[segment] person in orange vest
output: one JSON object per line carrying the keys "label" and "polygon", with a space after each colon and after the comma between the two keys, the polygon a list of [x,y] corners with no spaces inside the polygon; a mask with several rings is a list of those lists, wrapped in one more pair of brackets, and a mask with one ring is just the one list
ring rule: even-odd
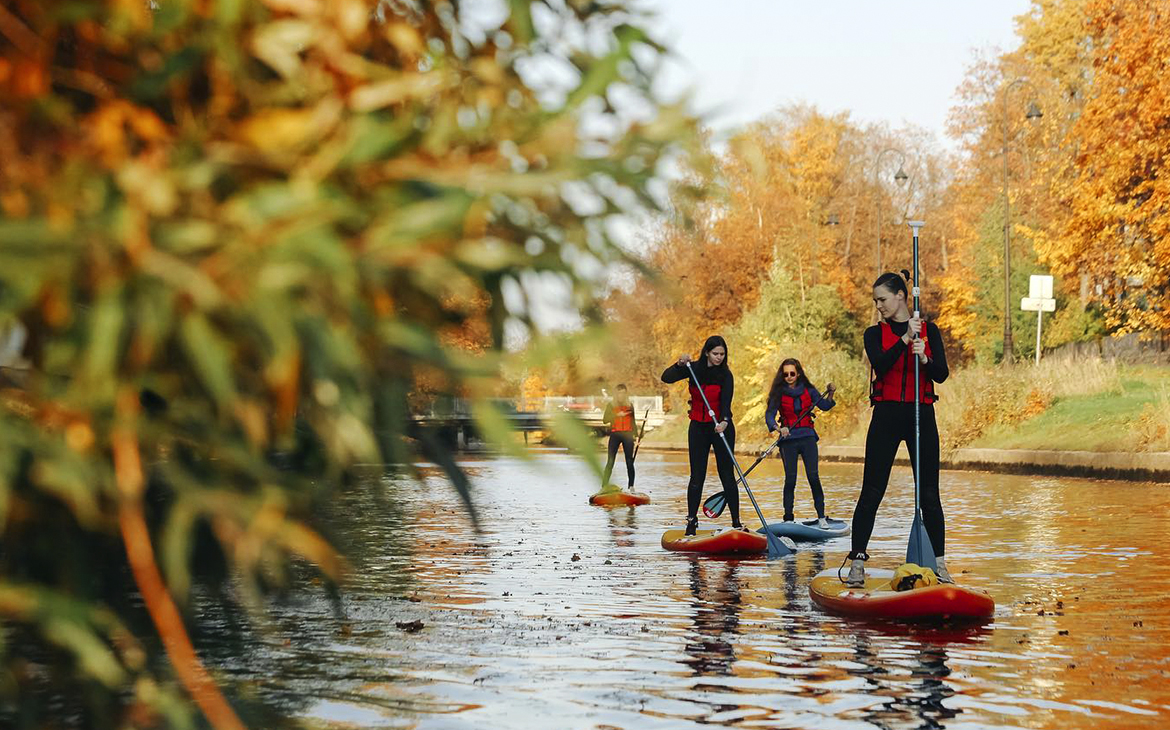
{"label": "person in orange vest", "polygon": [[920,463],[917,467],[919,490],[923,522],[937,558],[937,575],[942,582],[953,582],[945,563],[945,526],[939,491],[939,437],[933,404],[938,400],[933,384],[945,382],[949,373],[941,332],[935,324],[912,317],[907,302],[909,272],[884,273],[874,283],[872,296],[882,321],[864,331],[864,345],[873,373],[871,396],[872,416],[866,439],[862,487],[852,521],[851,567],[846,582],[851,585],[863,585],[865,580],[864,565],[877,511],[884,495],[899,446],[904,440],[913,459],[915,412],[914,358],[919,359],[920,423]]}
{"label": "person in orange vest", "polygon": [[823,491],[819,477],[817,442],[819,438],[815,430],[812,411],[816,407],[826,411],[834,407],[834,387],[830,382],[823,396],[809,381],[800,362],[794,358],[788,358],[781,363],[770,388],[765,414],[765,422],[773,435],[778,431],[782,439],[780,447],[785,471],[784,494],[784,522],[794,521],[794,500],[798,456],[804,461],[806,475],[812,492],[820,527],[828,528]]}
{"label": "person in orange vest", "polygon": [[718,443],[720,433],[724,433],[730,447],[734,449],[735,433],[731,410],[734,387],[734,380],[727,363],[727,344],[721,336],[715,335],[708,338],[693,369],[715,414],[714,421],[710,416],[686,366],[693,358],[685,353],[662,373],[663,383],[673,383],[683,380],[688,380],[690,392],[688,443],[690,474],[688,486],[688,510],[685,535],[696,535],[698,523],[697,515],[706,476],[709,452],[714,449],[718,474],[723,487],[727,506],[730,511],[733,528],[744,529],[740,521],[737,481],[729,451]]}
{"label": "person in orange vest", "polygon": [[629,490],[633,489],[635,480],[634,457],[634,435],[636,431],[636,421],[633,407],[629,401],[627,386],[620,384],[616,386],[615,399],[607,405],[602,421],[610,427],[608,446],[608,460],[604,473],[602,485],[603,489],[607,487],[615,464],[618,446],[621,446],[626,464]]}

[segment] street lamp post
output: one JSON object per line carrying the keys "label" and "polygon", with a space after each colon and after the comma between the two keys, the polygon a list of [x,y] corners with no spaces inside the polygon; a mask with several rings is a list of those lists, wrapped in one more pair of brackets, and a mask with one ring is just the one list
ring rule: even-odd
{"label": "street lamp post", "polygon": [[878,178],[882,157],[888,153],[896,153],[899,157],[899,167],[893,178],[900,186],[909,178],[902,167],[905,161],[905,153],[899,149],[893,148],[884,148],[878,155],[875,161],[872,178],[875,192],[875,225],[877,230],[875,244],[875,256],[877,273],[877,277],[883,273],[881,251],[881,229],[880,196],[878,192]]}
{"label": "street lamp post", "polygon": [[[1002,150],[1003,164],[1003,180],[1002,191],[1004,214],[1003,234],[1004,244],[1004,325],[1003,348],[1005,365],[1014,362],[1014,351],[1011,326],[1010,261],[1010,205],[1008,191],[1008,98],[1010,90],[1020,84],[1026,84],[1035,91],[1035,87],[1026,78],[1018,78],[1007,85],[1001,93],[1003,146]],[[1042,117],[1042,112],[1034,101],[1029,104],[1026,113],[1026,119],[1033,120]]]}

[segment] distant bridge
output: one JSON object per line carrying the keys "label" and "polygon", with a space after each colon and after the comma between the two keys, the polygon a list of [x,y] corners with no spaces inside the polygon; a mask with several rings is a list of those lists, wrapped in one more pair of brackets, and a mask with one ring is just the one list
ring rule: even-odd
{"label": "distant bridge", "polygon": [[[553,413],[568,412],[580,419],[584,425],[601,435],[606,429],[603,419],[605,408],[611,399],[598,396],[551,396],[535,399],[491,399],[491,401],[511,424],[514,430],[524,432],[526,440],[528,432],[548,430],[547,421]],[[465,447],[468,436],[476,431],[470,398],[442,398],[437,400],[425,411],[414,414],[411,419],[417,424],[451,432],[458,448]],[[629,396],[639,428],[645,418],[647,433],[662,425],[665,420],[661,396]]]}

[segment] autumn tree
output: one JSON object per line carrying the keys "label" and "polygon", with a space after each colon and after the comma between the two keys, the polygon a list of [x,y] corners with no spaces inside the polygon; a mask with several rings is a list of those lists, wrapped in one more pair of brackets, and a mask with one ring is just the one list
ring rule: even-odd
{"label": "autumn tree", "polygon": [[[960,102],[951,112],[950,133],[960,141],[964,149],[948,193],[944,215],[954,234],[947,247],[952,267],[943,278],[942,325],[948,329],[960,352],[983,359],[1002,358],[1004,303],[1003,278],[1005,213],[1003,196],[1005,169],[1011,232],[1011,272],[1009,311],[1017,336],[1035,323],[1034,315],[1019,311],[1019,299],[1026,294],[1030,273],[1049,273],[1051,265],[1042,257],[1043,244],[1061,228],[1069,210],[1060,200],[1058,187],[1074,168],[1066,136],[1080,113],[1091,78],[1087,63],[1089,42],[1084,25],[1085,0],[1036,0],[1028,12],[1016,19],[1021,45],[1011,52],[975,60],[958,91]],[[1076,276],[1068,275],[1058,285],[1058,311],[1052,324],[1066,316],[1081,317]],[[1015,336],[1014,355],[1029,356],[1035,344],[1032,338]],[[1033,103],[1043,116],[1028,115]],[[1071,333],[1072,328],[1051,328]]]}
{"label": "autumn tree", "polygon": [[1040,251],[1056,270],[1067,275],[1083,273],[1091,277],[1089,296],[1104,304],[1108,322],[1122,331],[1170,329],[1170,182],[1166,178],[1170,157],[1170,83],[1164,63],[1170,55],[1170,6],[1133,0],[1091,0],[1087,8],[1089,38],[1092,49],[1092,84],[1083,112],[1070,131],[1067,144],[1073,152],[1075,169],[1058,191],[1071,214],[1055,235],[1044,238]]}

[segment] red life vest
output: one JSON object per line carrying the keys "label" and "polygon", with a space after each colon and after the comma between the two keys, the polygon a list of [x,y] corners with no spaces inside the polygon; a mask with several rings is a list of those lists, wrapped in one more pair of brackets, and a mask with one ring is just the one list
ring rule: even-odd
{"label": "red life vest", "polygon": [[[699,422],[712,422],[703,399],[692,380],[689,384],[690,396],[690,420]],[[703,392],[716,416],[715,422],[721,420],[720,404],[721,384],[709,384],[703,386]]]}
{"label": "red life vest", "polygon": [[[897,359],[884,376],[878,378],[874,372],[871,391],[871,404],[879,402],[914,402],[915,391],[913,378],[914,368],[914,356],[911,347],[907,345],[903,357]],[[919,371],[921,403],[932,404],[939,399],[934,391],[933,384],[926,372],[926,368],[920,366]],[[901,339],[885,320],[879,323],[881,335],[881,344],[883,351],[889,350]],[[923,337],[925,344],[925,356],[931,358],[931,350],[928,338]]]}
{"label": "red life vest", "polygon": [[[807,385],[799,396],[781,393],[779,406],[780,424],[791,429],[804,427],[813,428],[814,424],[812,416],[812,398]],[[802,415],[800,421],[795,420]]]}
{"label": "red life vest", "polygon": [[631,405],[625,406],[615,406],[613,410],[613,419],[611,429],[612,432],[628,432],[633,430],[633,409]]}

